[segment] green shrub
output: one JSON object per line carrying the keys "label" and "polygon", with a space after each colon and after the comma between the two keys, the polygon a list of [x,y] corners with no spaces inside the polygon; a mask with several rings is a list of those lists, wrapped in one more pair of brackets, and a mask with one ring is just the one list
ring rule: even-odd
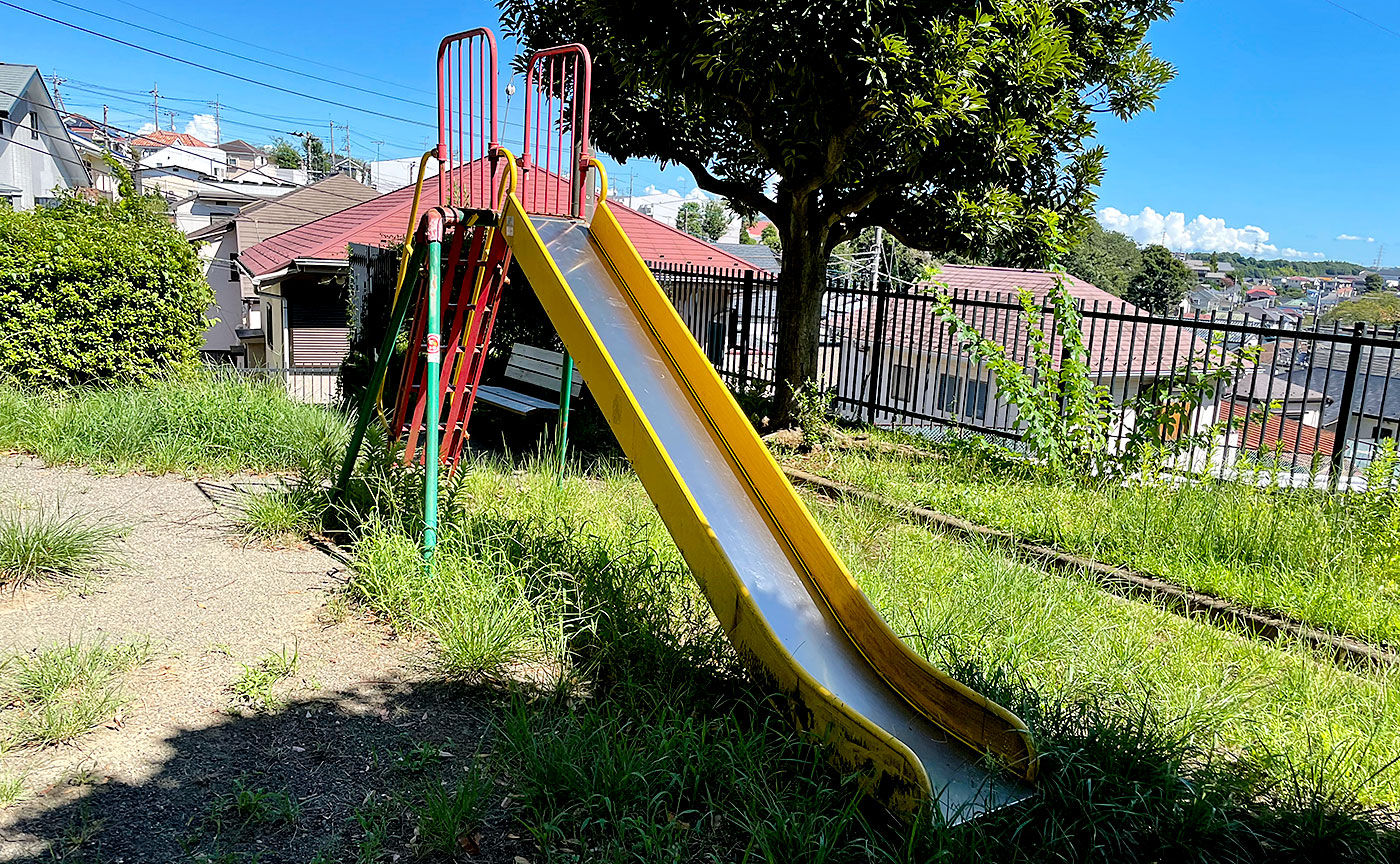
{"label": "green shrub", "polygon": [[195,363],[209,322],[205,314],[214,299],[190,243],[148,200],[137,196],[116,203],[89,203],[73,196],[56,207],[19,212],[0,209],[0,374],[33,386],[142,381],[166,369]]}

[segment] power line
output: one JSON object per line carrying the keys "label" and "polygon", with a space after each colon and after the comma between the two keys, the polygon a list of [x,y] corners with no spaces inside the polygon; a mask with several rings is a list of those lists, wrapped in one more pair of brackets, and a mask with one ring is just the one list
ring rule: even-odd
{"label": "power line", "polygon": [[64,0],[50,0],[50,2],[116,23],[149,33],[247,62],[317,81],[420,107],[435,108],[433,105],[327,78],[222,49],[149,27],[115,16],[96,11]]}
{"label": "power line", "polygon": [[98,38],[198,69],[293,96],[417,126],[436,129],[436,125],[356,106],[346,103],[296,91],[288,88],[222,70],[98,32],[82,26],[34,11],[4,0],[0,0],[0,5]]}
{"label": "power line", "polygon": [[1400,38],[1400,31],[1395,30],[1342,5],[1334,0],[1321,0],[1325,3],[1382,31],[1394,37]]}
{"label": "power line", "polygon": [[369,75],[350,69],[295,55],[272,48],[243,40],[178,19],[124,0],[116,0],[124,5],[149,15],[238,44],[264,51],[365,79],[432,96],[432,91]]}

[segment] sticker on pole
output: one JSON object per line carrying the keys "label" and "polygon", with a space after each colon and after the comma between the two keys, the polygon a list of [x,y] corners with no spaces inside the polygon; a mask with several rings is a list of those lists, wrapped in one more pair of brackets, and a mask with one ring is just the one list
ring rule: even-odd
{"label": "sticker on pole", "polygon": [[427,358],[427,362],[433,363],[440,362],[441,350],[441,337],[437,334],[429,334],[427,337],[427,347],[426,352]]}

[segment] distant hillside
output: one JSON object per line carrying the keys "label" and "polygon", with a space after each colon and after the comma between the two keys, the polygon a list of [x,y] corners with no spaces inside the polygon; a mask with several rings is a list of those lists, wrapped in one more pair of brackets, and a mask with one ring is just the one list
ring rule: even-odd
{"label": "distant hillside", "polygon": [[[1231,263],[1235,269],[1235,275],[1250,278],[1268,278],[1276,276],[1293,276],[1360,275],[1366,268],[1349,262],[1335,261],[1297,261],[1282,259],[1259,259],[1237,253],[1217,252],[1218,261]],[[1194,258],[1207,261],[1212,253],[1207,251],[1188,253]]]}

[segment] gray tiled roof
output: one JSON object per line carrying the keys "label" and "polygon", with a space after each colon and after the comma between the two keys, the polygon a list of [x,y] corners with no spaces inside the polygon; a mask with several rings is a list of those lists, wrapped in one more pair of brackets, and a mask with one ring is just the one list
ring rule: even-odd
{"label": "gray tiled roof", "polygon": [[0,92],[0,110],[13,111],[14,105],[34,74],[38,73],[38,66],[21,64],[0,63]]}

